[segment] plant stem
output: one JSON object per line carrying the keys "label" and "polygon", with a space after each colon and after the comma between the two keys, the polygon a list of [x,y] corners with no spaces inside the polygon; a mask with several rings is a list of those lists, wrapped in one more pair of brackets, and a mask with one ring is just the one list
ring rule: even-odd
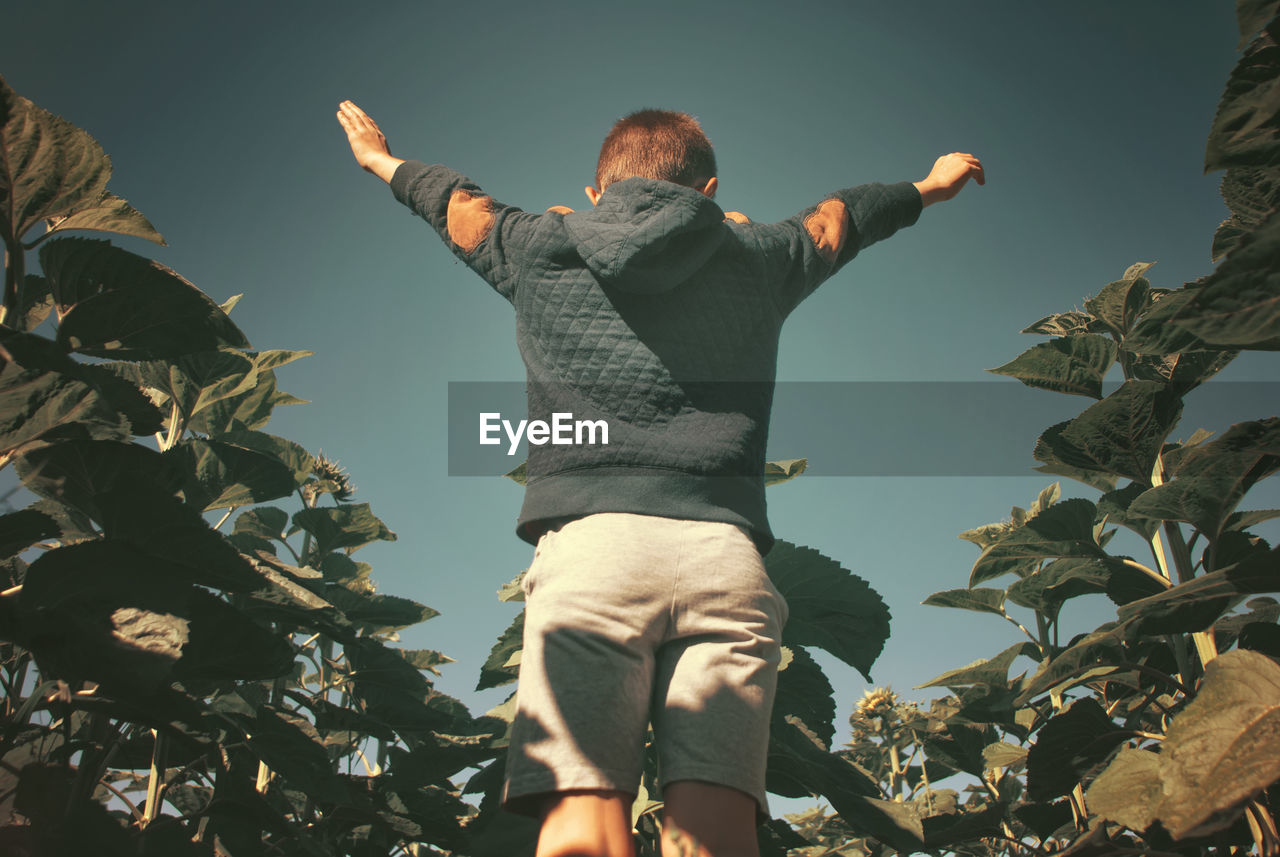
{"label": "plant stem", "polygon": [[[1194,578],[1194,567],[1189,548],[1185,540],[1180,526],[1175,521],[1165,521],[1164,527],[1177,572],[1179,583],[1186,583]],[[1205,630],[1192,633],[1192,638],[1203,666],[1205,666],[1218,655],[1212,627]]]}
{"label": "plant stem", "polygon": [[18,289],[25,276],[25,258],[21,247],[11,243],[7,234],[5,240],[5,279],[3,305],[0,309],[0,324],[5,324],[15,328],[19,309],[18,302]]}
{"label": "plant stem", "polygon": [[153,729],[151,731],[154,741],[152,757],[148,781],[147,797],[144,813],[140,823],[141,828],[146,828],[158,815],[160,807],[161,786],[166,766],[163,758],[166,751],[167,737]]}

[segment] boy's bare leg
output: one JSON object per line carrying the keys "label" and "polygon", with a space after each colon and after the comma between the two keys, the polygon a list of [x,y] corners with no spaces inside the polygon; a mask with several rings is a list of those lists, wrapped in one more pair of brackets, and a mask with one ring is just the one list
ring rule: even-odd
{"label": "boy's bare leg", "polygon": [[542,822],[535,857],[634,857],[631,816],[632,796],[614,791],[581,790],[562,792],[550,798],[542,815]]}
{"label": "boy's bare leg", "polygon": [[[698,781],[687,780],[670,783],[664,787],[664,833],[662,841],[662,857],[759,857],[756,833],[756,800],[745,793],[729,787]],[[678,842],[669,834],[673,828],[680,833]],[[689,850],[695,842],[698,851]]]}

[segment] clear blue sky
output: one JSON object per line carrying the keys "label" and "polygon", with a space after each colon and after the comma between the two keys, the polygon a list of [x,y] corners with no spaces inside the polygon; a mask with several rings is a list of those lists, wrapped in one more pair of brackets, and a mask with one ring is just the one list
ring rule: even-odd
{"label": "clear blue sky", "polygon": [[[975,382],[1038,340],[1017,331],[1044,315],[1077,306],[1135,261],[1156,261],[1153,282],[1171,288],[1210,272],[1210,235],[1225,215],[1216,176],[1201,176],[1204,140],[1238,40],[1231,3],[1140,1],[1117,3],[668,2],[274,3],[44,2],[8,9],[0,36],[0,72],[18,92],[92,132],[114,159],[113,188],[153,220],[171,246],[122,242],[173,267],[219,300],[245,293],[233,316],[257,348],[313,349],[316,356],[280,370],[280,387],[313,403],[280,411],[270,429],[340,459],[399,541],[361,550],[383,591],[423,600],[444,615],[406,634],[407,645],[437,648],[458,659],[438,684],[483,711],[506,693],[472,694],[480,663],[515,611],[493,592],[527,564],[531,550],[511,534],[521,490],[502,478],[449,478],[445,431],[448,381],[522,380],[509,307],[455,260],[378,182],[356,168],[333,114],[339,101],[350,97],[380,122],[396,155],[453,165],[502,200],[535,211],[557,203],[583,207],[600,141],[616,117],[647,105],[696,113],[718,149],[721,205],[765,221],[786,217],[838,186],[922,178],[939,153],[969,150],[986,164],[989,184],[926,211],[919,224],[861,256],[796,312],[783,333],[780,378],[791,381]],[[806,477],[770,491],[771,518],[778,536],[821,549],[873,583],[894,611],[894,634],[873,675],[912,697],[911,686],[1016,641],[998,619],[919,606],[935,590],[963,586],[978,551],[955,535],[1028,504],[1050,479],[1030,477]],[[864,687],[853,669],[831,663],[842,719]],[[1227,370],[1235,380],[1272,380],[1275,362],[1254,358]],[[945,410],[932,416],[940,445],[965,417]],[[1276,402],[1260,402],[1244,416],[1271,416]],[[1061,407],[1053,393],[1030,393],[1030,402]],[[1034,429],[1018,448],[1030,471]],[[810,454],[790,447],[770,451],[782,459]],[[856,454],[904,456],[900,447]]]}

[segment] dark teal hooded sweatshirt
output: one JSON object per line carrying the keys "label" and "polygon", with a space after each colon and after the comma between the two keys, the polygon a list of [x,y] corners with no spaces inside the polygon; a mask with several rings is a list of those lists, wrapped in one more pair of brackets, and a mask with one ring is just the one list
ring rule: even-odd
{"label": "dark teal hooded sweatshirt", "polygon": [[766,512],[763,472],[780,328],[791,309],[863,248],[917,221],[922,198],[910,183],[865,185],[843,190],[775,225],[731,222],[714,201],[690,187],[637,177],[611,184],[593,209],[567,214],[534,214],[497,202],[462,175],[446,167],[410,161],[398,167],[390,185],[396,198],[433,226],[455,254],[515,306],[517,342],[527,370],[528,419],[551,423],[555,413],[608,424],[608,444],[529,445],[526,494],[516,531],[529,542],[550,523],[600,512],[627,512],[695,520],[724,521],[747,527],[764,553],[774,543]]}

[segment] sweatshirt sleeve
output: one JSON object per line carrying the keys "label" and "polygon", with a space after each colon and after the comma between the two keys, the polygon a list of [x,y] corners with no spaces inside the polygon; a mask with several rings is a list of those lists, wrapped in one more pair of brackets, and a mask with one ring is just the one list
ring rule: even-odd
{"label": "sweatshirt sleeve", "polygon": [[775,294],[780,309],[785,315],[865,248],[916,222],[922,210],[922,199],[917,189],[909,181],[888,185],[872,183],[837,191],[817,204],[778,224],[775,240],[766,250],[767,272],[777,289]]}
{"label": "sweatshirt sleeve", "polygon": [[416,161],[405,161],[394,172],[390,185],[394,197],[430,225],[455,255],[509,301],[513,301],[522,261],[543,217],[497,202],[464,175],[442,165],[429,165]]}

